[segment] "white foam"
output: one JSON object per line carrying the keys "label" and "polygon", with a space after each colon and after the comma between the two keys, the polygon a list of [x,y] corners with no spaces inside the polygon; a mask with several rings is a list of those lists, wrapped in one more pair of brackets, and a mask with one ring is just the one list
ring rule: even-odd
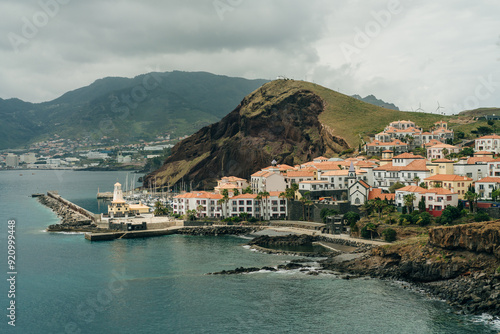
{"label": "white foam", "polygon": [[490,326],[494,329],[496,330],[500,330],[500,319],[488,314],[483,314],[479,316],[474,316],[472,319],[473,322],[478,323],[484,323]]}

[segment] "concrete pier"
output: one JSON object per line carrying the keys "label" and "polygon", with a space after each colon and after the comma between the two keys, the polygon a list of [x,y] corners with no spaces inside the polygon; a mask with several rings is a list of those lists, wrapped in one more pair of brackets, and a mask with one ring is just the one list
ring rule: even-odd
{"label": "concrete pier", "polygon": [[94,233],[88,232],[90,233],[85,233],[85,239],[92,241],[106,241],[118,239],[125,239],[140,238],[160,236],[174,234],[179,227],[174,227],[172,228],[149,230],[138,231],[118,232]]}

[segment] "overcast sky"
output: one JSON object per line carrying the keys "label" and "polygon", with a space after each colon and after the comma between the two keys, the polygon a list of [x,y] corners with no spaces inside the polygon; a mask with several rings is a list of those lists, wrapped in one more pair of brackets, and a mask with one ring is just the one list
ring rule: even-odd
{"label": "overcast sky", "polygon": [[452,113],[481,106],[500,106],[500,2],[496,0],[446,0],[434,1],[390,0],[352,1],[294,0],[158,0],[143,1],[121,0],[42,0],[38,1],[0,0],[1,8],[0,71],[0,98],[16,97],[29,102],[47,101],[106,76],[133,76],[152,71],[204,71],[237,77],[273,79],[280,75],[314,82],[346,94],[374,95],[397,105],[403,110],[417,109],[420,105],[427,112],[436,111],[438,101],[443,108],[441,112]]}

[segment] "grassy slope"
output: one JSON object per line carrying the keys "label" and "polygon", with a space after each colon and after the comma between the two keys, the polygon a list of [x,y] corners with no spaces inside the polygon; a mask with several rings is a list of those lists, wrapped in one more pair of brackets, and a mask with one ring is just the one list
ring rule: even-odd
{"label": "grassy slope", "polygon": [[[443,116],[435,114],[416,112],[399,111],[387,109],[369,104],[351,97],[309,82],[290,80],[276,80],[263,86],[266,90],[266,95],[280,96],[280,100],[297,91],[303,89],[312,91],[321,97],[326,103],[325,111],[320,116],[320,121],[332,129],[333,134],[344,138],[352,147],[356,148],[360,142],[360,136],[366,141],[377,133],[382,131],[390,122],[400,120],[411,120],[426,131],[430,129],[437,121],[443,120],[449,122],[449,127],[457,131],[463,131],[467,137],[477,137],[469,132],[480,126],[487,126],[486,121],[472,121],[455,123],[470,117],[466,115]],[[257,99],[251,103],[263,108],[271,103]],[[254,91],[250,98],[258,96]],[[491,113],[491,109],[487,110]]]}

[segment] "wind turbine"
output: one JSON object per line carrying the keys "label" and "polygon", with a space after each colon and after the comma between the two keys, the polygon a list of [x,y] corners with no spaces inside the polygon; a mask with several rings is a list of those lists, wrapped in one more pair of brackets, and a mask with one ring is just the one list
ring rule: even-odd
{"label": "wind turbine", "polygon": [[421,104],[419,101],[419,108],[418,108],[414,111],[418,112],[419,111],[423,112],[425,111],[421,108]]}
{"label": "wind turbine", "polygon": [[[437,101],[438,106],[436,110],[436,111],[439,115],[440,112],[439,111],[440,109],[444,109],[444,107],[441,107],[439,103],[439,101]],[[444,111],[442,114],[444,115]]]}

